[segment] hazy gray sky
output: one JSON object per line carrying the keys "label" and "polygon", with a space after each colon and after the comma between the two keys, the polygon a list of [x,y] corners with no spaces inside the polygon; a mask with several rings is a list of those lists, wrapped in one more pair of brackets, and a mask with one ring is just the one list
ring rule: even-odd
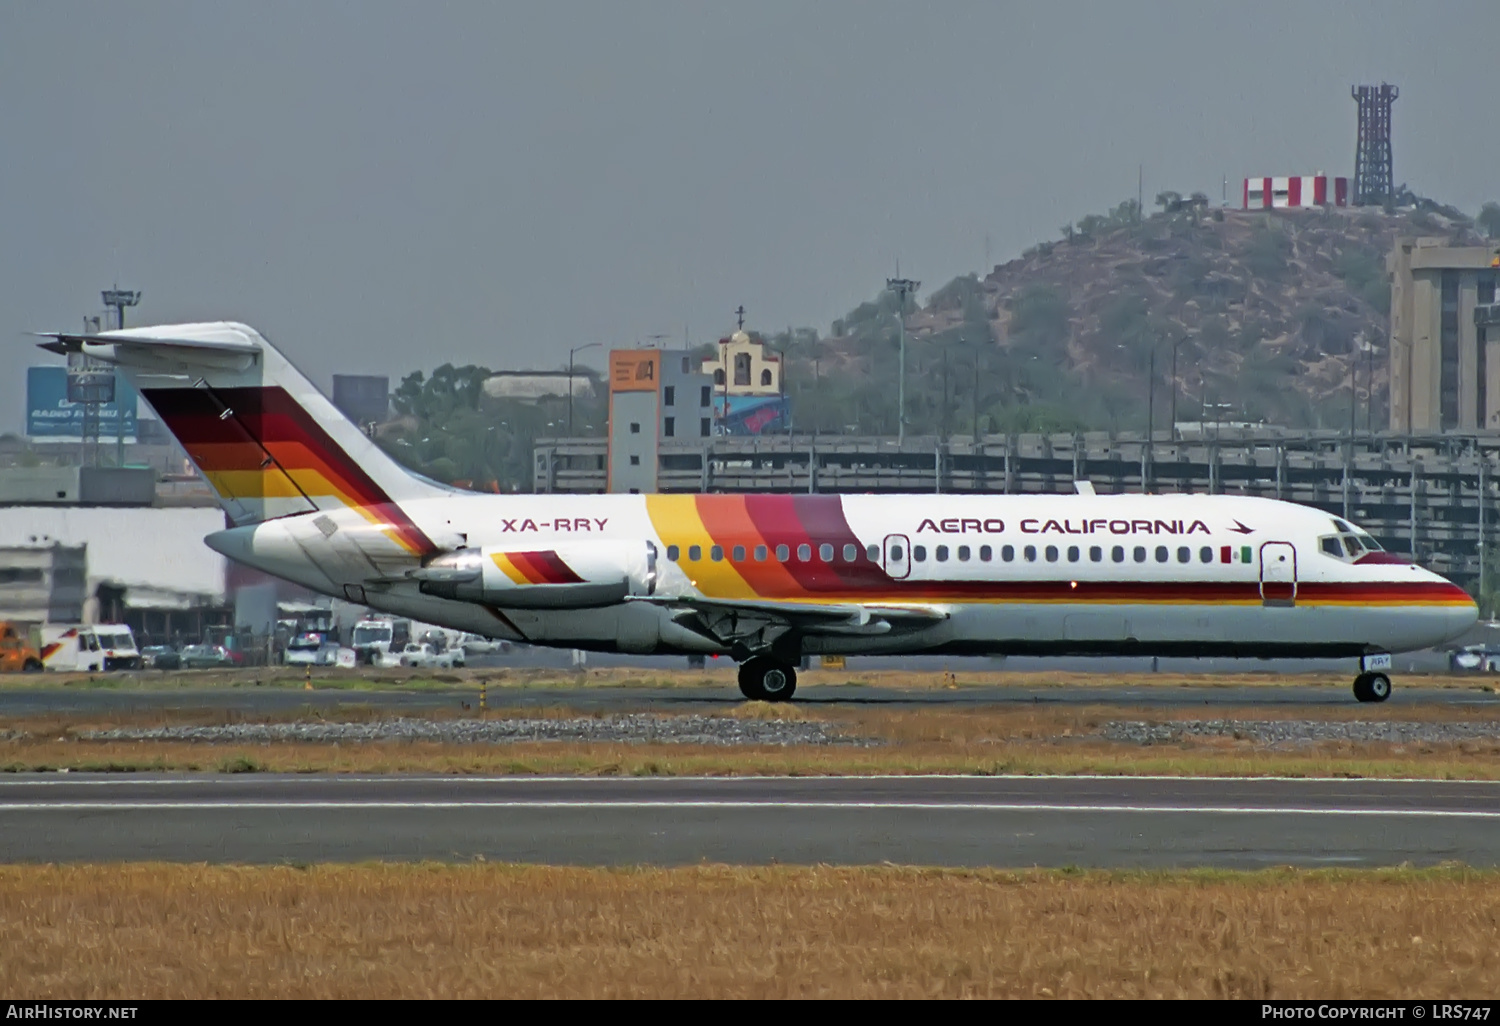
{"label": "hazy gray sky", "polygon": [[[145,291],[133,323],[232,318],[255,324],[326,388],[334,370],[399,374],[449,361],[504,367],[558,366],[583,341],[627,345],[659,333],[700,342],[724,332],[741,302],[758,328],[828,324],[875,291],[896,265],[930,289],[983,265],[987,235],[995,263],[1007,259],[1070,221],[1134,195],[1142,163],[1147,201],[1162,188],[1210,193],[1248,174],[1352,173],[1355,130],[1351,83],[1394,81],[1403,90],[1394,112],[1396,180],[1469,211],[1500,195],[1500,114],[1493,57],[1500,21],[1496,0],[1413,2],[787,2],[285,3],[5,1],[0,10],[0,333],[19,350],[23,331],[76,327],[111,283]],[[0,377],[0,431],[22,427],[23,376]]]}

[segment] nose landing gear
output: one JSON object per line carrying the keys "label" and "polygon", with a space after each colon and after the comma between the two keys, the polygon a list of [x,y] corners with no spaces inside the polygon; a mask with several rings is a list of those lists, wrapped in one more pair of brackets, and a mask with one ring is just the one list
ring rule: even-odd
{"label": "nose landing gear", "polygon": [[796,688],[796,670],[789,664],[783,663],[769,656],[755,656],[744,662],[739,668],[738,680],[741,692],[747,699],[773,702],[790,700]]}
{"label": "nose landing gear", "polygon": [[1382,702],[1389,698],[1392,688],[1391,681],[1386,674],[1378,672],[1364,672],[1355,678],[1353,685],[1353,693],[1359,702]]}

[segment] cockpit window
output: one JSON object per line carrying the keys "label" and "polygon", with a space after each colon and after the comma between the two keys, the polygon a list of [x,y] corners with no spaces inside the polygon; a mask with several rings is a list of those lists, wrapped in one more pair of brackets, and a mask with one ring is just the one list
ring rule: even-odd
{"label": "cockpit window", "polygon": [[1320,552],[1331,557],[1347,561],[1359,560],[1366,552],[1382,551],[1379,545],[1371,536],[1350,532],[1337,535],[1322,536],[1319,540]]}
{"label": "cockpit window", "polygon": [[1352,533],[1352,528],[1346,523],[1334,517],[1332,521],[1337,531],[1341,534],[1347,534]]}

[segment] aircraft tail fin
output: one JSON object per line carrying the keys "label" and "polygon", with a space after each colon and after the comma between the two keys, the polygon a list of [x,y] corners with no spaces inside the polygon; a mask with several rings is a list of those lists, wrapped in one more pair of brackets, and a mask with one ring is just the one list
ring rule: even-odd
{"label": "aircraft tail fin", "polygon": [[319,510],[354,508],[414,552],[430,552],[436,547],[399,508],[402,501],[443,494],[443,487],[412,474],[387,455],[253,328],[232,321],[134,328],[95,334],[46,333],[42,348],[61,353],[77,352],[118,367],[130,384],[150,404],[216,492],[233,522],[244,524]]}

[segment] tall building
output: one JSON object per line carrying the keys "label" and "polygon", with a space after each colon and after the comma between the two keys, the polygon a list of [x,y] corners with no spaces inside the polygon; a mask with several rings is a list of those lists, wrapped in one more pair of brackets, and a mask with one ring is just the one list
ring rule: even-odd
{"label": "tall building", "polygon": [[1500,330],[1484,328],[1485,310],[1496,302],[1496,286],[1500,271],[1500,246],[1452,247],[1441,238],[1398,238],[1386,264],[1391,279],[1390,400],[1390,430],[1416,434],[1449,430],[1500,430]]}
{"label": "tall building", "polygon": [[713,374],[703,372],[685,350],[649,350],[612,350],[609,360],[608,492],[656,492],[661,440],[667,438],[707,437],[713,432]]}

